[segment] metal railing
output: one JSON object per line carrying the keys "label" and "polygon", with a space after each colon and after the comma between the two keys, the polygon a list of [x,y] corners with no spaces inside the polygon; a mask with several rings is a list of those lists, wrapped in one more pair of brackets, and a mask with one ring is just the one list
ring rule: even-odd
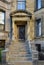
{"label": "metal railing", "polygon": [[[41,52],[37,51],[36,43],[37,44],[42,44],[44,47],[44,40],[35,40],[37,41],[33,41],[31,42],[32,52],[32,56],[33,60],[43,60],[44,58],[43,59],[44,55],[44,51],[43,53],[41,49]],[[44,49],[43,48],[43,50],[44,50]]]}
{"label": "metal railing", "polygon": [[33,51],[32,54],[32,59],[34,60],[38,60],[38,52],[37,51]]}
{"label": "metal railing", "polygon": [[6,61],[6,54],[8,51],[8,49],[7,49],[5,50],[4,50],[1,52],[2,56],[2,64],[8,63]]}
{"label": "metal railing", "polygon": [[37,52],[34,40],[32,43],[31,41],[31,45],[32,53],[32,60],[38,60],[38,50]]}

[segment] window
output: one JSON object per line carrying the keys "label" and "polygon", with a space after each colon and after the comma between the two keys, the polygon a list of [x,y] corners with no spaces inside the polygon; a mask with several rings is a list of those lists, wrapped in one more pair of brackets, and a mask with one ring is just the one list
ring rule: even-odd
{"label": "window", "polygon": [[37,9],[40,9],[41,7],[41,0],[36,0],[36,5]]}
{"label": "window", "polygon": [[17,9],[20,10],[25,10],[26,3],[25,0],[18,0],[17,3]]}
{"label": "window", "polygon": [[39,53],[38,54],[38,59],[40,60],[44,60],[44,44],[36,44],[36,49]]}
{"label": "window", "polygon": [[38,0],[38,9],[42,8],[41,7],[41,0]]}
{"label": "window", "polygon": [[0,12],[0,30],[4,30],[4,26],[5,20],[5,13],[1,11]]}
{"label": "window", "polygon": [[36,20],[36,36],[41,36],[41,19],[37,19],[39,20]]}

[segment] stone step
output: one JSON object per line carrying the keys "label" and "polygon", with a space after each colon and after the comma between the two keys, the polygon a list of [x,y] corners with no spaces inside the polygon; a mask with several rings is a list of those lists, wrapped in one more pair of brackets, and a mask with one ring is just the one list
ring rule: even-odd
{"label": "stone step", "polygon": [[[25,48],[21,49],[16,47],[16,48],[13,49],[13,47],[11,51],[15,52],[19,51],[20,52],[29,52],[30,50],[31,49]],[[10,49],[11,49],[11,48],[10,47]]]}
{"label": "stone step", "polygon": [[11,62],[12,63],[8,63],[8,65],[32,65],[34,64],[30,61],[24,61],[26,62],[23,61],[19,62],[21,61],[17,62],[17,61],[13,63]]}
{"label": "stone step", "polygon": [[24,46],[22,47],[27,47],[28,46],[29,48],[29,45],[25,44],[24,45],[22,44],[13,44],[14,47],[19,46],[20,47]]}
{"label": "stone step", "polygon": [[32,55],[30,54],[24,54],[26,55],[22,54],[12,54],[9,56],[14,57],[32,57]]}
{"label": "stone step", "polygon": [[22,50],[24,51],[16,50],[12,51],[11,49],[10,54],[30,54],[30,51]]}
{"label": "stone step", "polygon": [[36,65],[34,64],[39,65],[44,65],[44,60],[40,61],[39,60],[37,61],[33,61],[33,65]]}
{"label": "stone step", "polygon": [[[21,49],[21,48],[23,49],[23,48],[28,48],[28,46],[20,46],[18,45],[18,46],[14,46],[12,48],[15,47],[15,48],[20,48]],[[10,48],[11,48],[11,47]]]}
{"label": "stone step", "polygon": [[44,65],[44,60],[42,61],[38,61],[38,65]]}
{"label": "stone step", "polygon": [[[12,49],[11,51],[15,50],[13,51],[29,51],[29,47],[26,45],[22,46],[24,45],[19,46],[19,45],[15,46],[12,46]],[[11,50],[11,47],[10,48]]]}
{"label": "stone step", "polygon": [[[19,45],[28,45],[24,43],[22,43],[18,44],[20,43],[16,44],[18,43],[13,43],[14,46]],[[8,43],[7,45],[9,45]],[[11,43],[11,45],[12,45],[12,44]]]}
{"label": "stone step", "polygon": [[11,57],[13,58],[9,58],[9,62],[21,61],[30,61],[31,60],[32,62],[32,57],[13,57],[15,58]]}
{"label": "stone step", "polygon": [[14,47],[19,46],[19,47],[22,46],[20,47],[24,46],[27,47],[29,45],[25,44],[13,44]]}
{"label": "stone step", "polygon": [[25,52],[10,52],[10,54],[15,55],[29,55],[31,53]]}
{"label": "stone step", "polygon": [[17,48],[12,49],[14,48],[12,48],[11,52],[29,52],[31,50],[27,48],[20,48],[22,49],[15,47]]}

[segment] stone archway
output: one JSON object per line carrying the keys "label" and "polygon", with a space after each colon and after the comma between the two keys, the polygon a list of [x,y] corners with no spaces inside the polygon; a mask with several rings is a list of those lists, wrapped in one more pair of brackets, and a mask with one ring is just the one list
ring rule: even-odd
{"label": "stone archway", "polygon": [[[29,22],[32,16],[33,15],[29,12],[25,11],[18,11],[11,13],[12,19],[12,27],[13,29],[12,34],[13,32],[12,39],[17,40],[15,39],[19,39],[16,37],[18,37],[17,33],[18,35],[18,28],[17,30],[19,24],[20,25],[22,26],[22,23],[24,26],[26,22],[27,24],[25,28],[27,29],[27,31],[25,37],[29,38],[29,31],[30,25],[29,27]],[[20,28],[21,28],[21,27],[20,26]]]}

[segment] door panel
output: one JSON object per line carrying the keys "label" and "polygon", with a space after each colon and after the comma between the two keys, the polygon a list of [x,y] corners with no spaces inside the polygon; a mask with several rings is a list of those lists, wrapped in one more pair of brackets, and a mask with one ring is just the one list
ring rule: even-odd
{"label": "door panel", "polygon": [[18,25],[18,31],[19,29],[18,34],[19,39],[24,40],[25,40],[25,25]]}

